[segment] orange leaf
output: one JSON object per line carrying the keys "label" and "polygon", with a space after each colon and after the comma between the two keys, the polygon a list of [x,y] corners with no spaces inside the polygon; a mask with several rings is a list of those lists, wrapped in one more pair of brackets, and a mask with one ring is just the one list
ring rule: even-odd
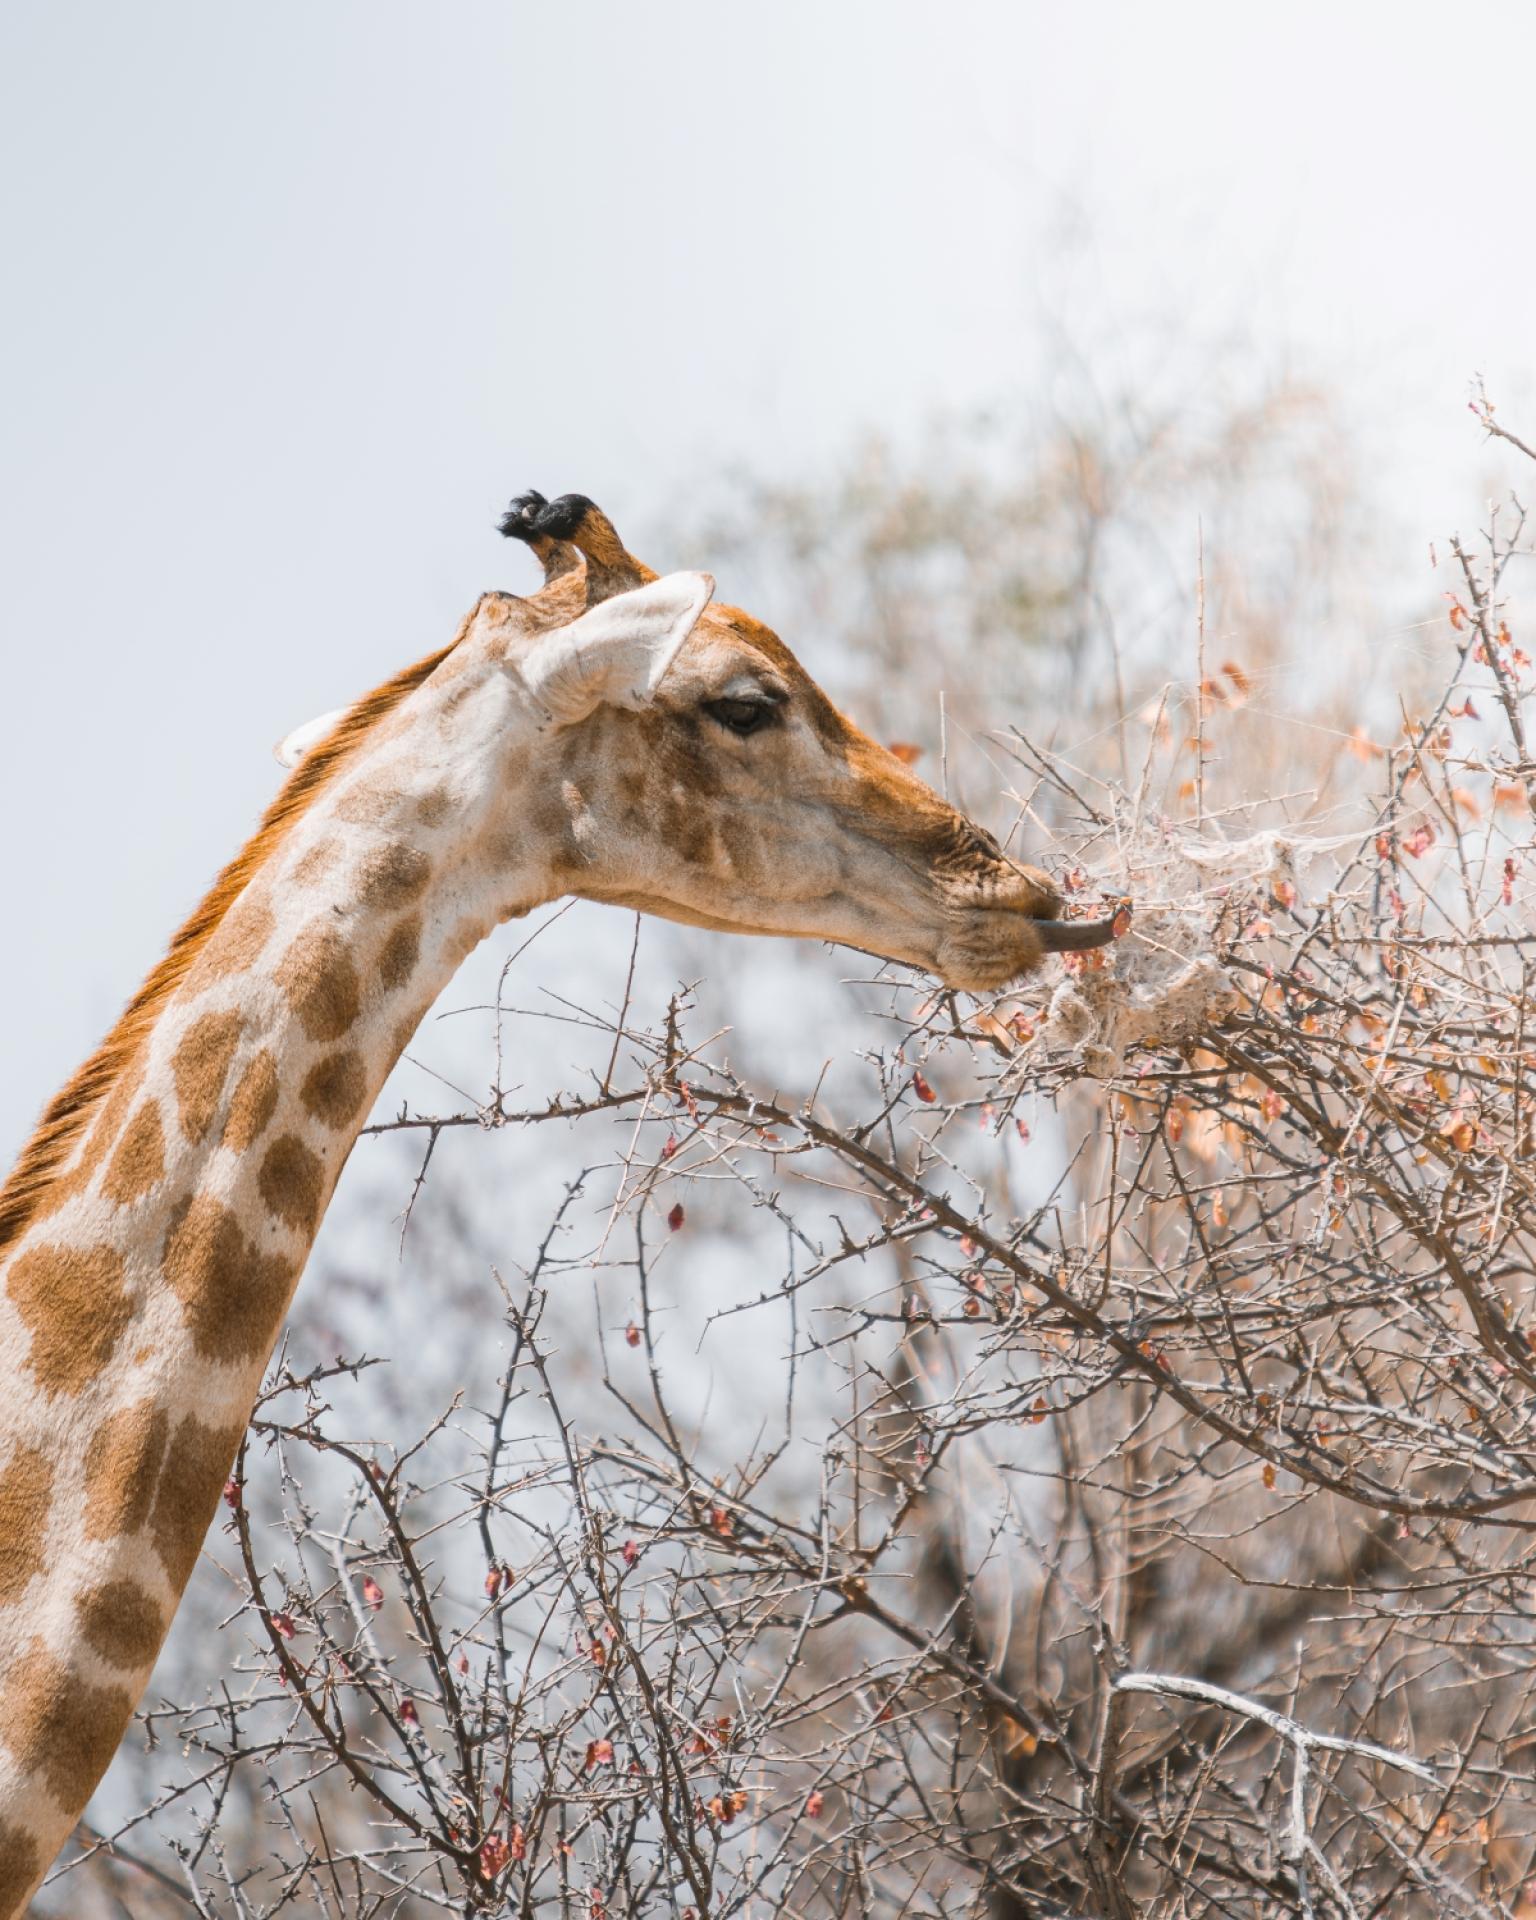
{"label": "orange leaf", "polygon": [[1013,1032],[997,1017],[983,1009],[973,1015],[973,1025],[977,1032],[993,1040],[1007,1052],[1013,1052],[1015,1042]]}

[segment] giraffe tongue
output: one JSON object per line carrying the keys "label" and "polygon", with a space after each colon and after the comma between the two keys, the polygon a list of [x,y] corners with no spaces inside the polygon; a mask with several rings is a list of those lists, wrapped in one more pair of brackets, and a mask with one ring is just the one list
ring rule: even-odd
{"label": "giraffe tongue", "polygon": [[1095,921],[1034,920],[1034,926],[1047,953],[1080,951],[1100,947],[1109,943],[1116,935],[1118,915]]}

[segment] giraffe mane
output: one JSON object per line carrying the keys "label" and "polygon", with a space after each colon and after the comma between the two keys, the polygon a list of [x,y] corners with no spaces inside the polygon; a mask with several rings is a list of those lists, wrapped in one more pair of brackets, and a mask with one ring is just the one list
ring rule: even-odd
{"label": "giraffe mane", "polygon": [[167,950],[100,1045],[47,1107],[0,1191],[0,1256],[25,1231],[54,1182],[66,1173],[73,1153],[109,1093],[132,1065],[167,1000],[175,993],[239,896],[332,779],[384,717],[427,680],[465,636],[474,615],[469,616],[451,644],[414,663],[357,701],[333,731],[299,762],[261,818],[256,831],[217,876],[207,894],[172,937]]}

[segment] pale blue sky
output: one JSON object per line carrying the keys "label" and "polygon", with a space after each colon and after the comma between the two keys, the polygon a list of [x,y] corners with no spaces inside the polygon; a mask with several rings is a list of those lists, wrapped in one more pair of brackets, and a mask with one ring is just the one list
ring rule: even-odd
{"label": "pale blue sky", "polygon": [[863,431],[910,432],[936,410],[1029,391],[1042,330],[1066,301],[1093,308],[1101,342],[1150,312],[1317,360],[1347,380],[1392,455],[1380,485],[1420,538],[1464,515],[1478,451],[1462,402],[1478,369],[1511,410],[1530,398],[1536,267],[1524,235],[1536,28],[1528,8],[1420,6],[1039,5],[1000,0],[778,0],[771,5],[302,0],[245,9],[198,0],[16,0],[0,14],[0,245],[6,265],[0,600],[7,697],[0,789],[11,934],[0,951],[6,1010],[0,1159],[109,1020],[276,783],[269,742],[443,640],[480,588],[527,578],[489,528],[500,501],[524,486],[590,491],[631,528],[702,500],[722,467],[816,472]]}

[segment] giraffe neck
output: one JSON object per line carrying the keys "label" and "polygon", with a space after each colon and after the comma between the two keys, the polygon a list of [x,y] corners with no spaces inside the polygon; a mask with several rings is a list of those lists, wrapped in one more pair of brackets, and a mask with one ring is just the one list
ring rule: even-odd
{"label": "giraffe neck", "polygon": [[497,921],[548,896],[547,875],[494,833],[472,796],[486,789],[476,752],[506,752],[503,733],[422,756],[418,721],[410,748],[387,743],[302,819],[236,901],[85,1133],[81,1148],[0,1268],[0,1750],[0,1920],[18,1914],[75,1823],[127,1727],[216,1509],[273,1343],[338,1175],[372,1102],[423,1013],[468,952]]}

